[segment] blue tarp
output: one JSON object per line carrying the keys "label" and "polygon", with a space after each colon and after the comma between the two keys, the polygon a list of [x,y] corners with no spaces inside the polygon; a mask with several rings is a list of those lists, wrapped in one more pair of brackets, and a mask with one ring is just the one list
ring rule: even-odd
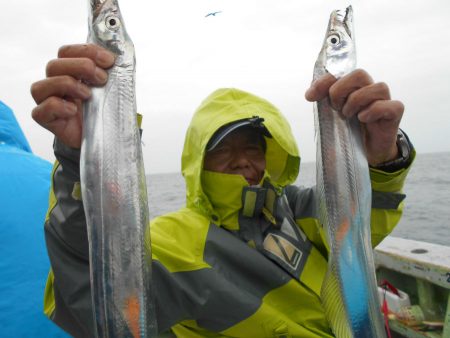
{"label": "blue tarp", "polygon": [[43,296],[46,279],[49,269],[49,262],[45,246],[43,227],[48,202],[51,168],[50,163],[34,155],[11,109],[0,101],[0,337],[70,337],[64,333],[43,314]]}

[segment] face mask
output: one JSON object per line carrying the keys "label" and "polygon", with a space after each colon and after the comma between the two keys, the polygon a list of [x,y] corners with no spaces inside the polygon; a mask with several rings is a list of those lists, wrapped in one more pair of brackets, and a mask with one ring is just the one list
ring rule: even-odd
{"label": "face mask", "polygon": [[[203,169],[201,178],[203,191],[208,198],[214,209],[213,222],[217,224],[225,227],[230,230],[235,230],[239,229],[238,220],[238,213],[242,206],[242,192],[244,187],[250,186],[243,176],[239,175],[221,173],[204,170]],[[260,183],[268,176],[266,172]]]}

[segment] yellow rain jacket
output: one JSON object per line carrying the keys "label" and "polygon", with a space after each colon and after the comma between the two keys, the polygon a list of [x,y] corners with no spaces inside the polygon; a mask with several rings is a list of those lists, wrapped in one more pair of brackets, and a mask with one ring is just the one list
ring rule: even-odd
{"label": "yellow rain jacket", "polygon": [[[303,189],[290,185],[296,180],[299,169],[300,156],[288,123],[272,104],[251,94],[235,89],[219,89],[208,97],[197,110],[188,129],[182,157],[182,172],[186,181],[187,201],[185,209],[152,220],[150,228],[154,262],[155,285],[157,293],[158,322],[161,330],[170,329],[179,337],[193,338],[202,337],[332,337],[320,300],[320,291],[327,265],[327,250],[324,241],[324,231],[316,219],[315,188]],[[251,188],[242,176],[203,171],[203,162],[207,143],[219,128],[234,121],[255,117],[263,118],[271,137],[266,137],[266,174],[261,186]],[[391,232],[401,216],[400,203],[404,196],[396,193],[401,190],[407,170],[392,174],[372,171],[371,175],[374,192],[372,215],[372,239],[374,246]]]}
{"label": "yellow rain jacket", "polygon": [[[186,181],[186,206],[180,210],[157,218],[151,222],[146,235],[147,247],[151,244],[153,259],[152,267],[159,332],[183,338],[210,337],[332,337],[319,297],[327,263],[327,252],[322,227],[316,219],[315,187],[305,189],[290,185],[295,181],[299,171],[300,157],[288,123],[274,106],[262,99],[237,89],[220,89],[209,96],[197,110],[188,129],[182,159],[182,172]],[[79,186],[79,151],[67,147],[55,140],[54,149],[57,160],[53,169],[49,209],[45,224],[45,236],[52,268],[47,283],[45,295],[45,313],[56,323],[75,337],[93,337],[93,323],[89,276],[88,246],[85,219]],[[256,116],[262,118],[271,136],[266,138],[266,172],[260,186],[249,186],[243,177],[211,172],[203,170],[204,149],[214,133],[225,124]],[[371,170],[373,194],[372,211],[372,244],[376,245],[389,234],[400,219],[404,195],[400,194],[408,169],[392,173]]]}

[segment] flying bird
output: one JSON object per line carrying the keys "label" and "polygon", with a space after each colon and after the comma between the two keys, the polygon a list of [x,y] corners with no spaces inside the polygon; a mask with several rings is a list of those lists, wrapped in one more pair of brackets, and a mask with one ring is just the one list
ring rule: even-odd
{"label": "flying bird", "polygon": [[209,13],[204,17],[212,16],[216,16],[216,14],[221,13],[221,11],[218,11]]}

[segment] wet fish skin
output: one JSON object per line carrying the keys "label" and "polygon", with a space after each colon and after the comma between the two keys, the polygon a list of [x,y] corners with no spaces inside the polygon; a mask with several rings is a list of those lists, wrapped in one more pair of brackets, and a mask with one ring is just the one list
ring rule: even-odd
{"label": "wet fish skin", "polygon": [[90,260],[91,288],[96,337],[155,337],[157,331],[153,295],[151,285],[151,254],[144,249],[144,233],[149,220],[145,174],[139,129],[136,117],[135,82],[135,54],[133,44],[126,31],[117,0],[89,0],[89,29],[88,42],[102,46],[116,54],[116,60],[114,66],[108,70],[108,81],[104,87],[93,87],[91,99],[84,104],[83,134],[80,163],[82,194],[88,229]]}
{"label": "wet fish skin", "polygon": [[[377,294],[375,271],[371,243],[370,223],[371,203],[371,185],[367,160],[365,154],[358,117],[345,118],[331,106],[329,99],[325,98],[314,105],[317,149],[317,200],[319,219],[325,230],[329,250],[328,271],[322,286],[321,296],[326,315],[334,334],[338,337],[379,338],[385,335]],[[344,10],[336,10],[331,13],[327,31],[322,48],[314,68],[314,80],[329,72],[339,79],[356,68],[356,52],[353,25],[353,12],[350,6]]]}

